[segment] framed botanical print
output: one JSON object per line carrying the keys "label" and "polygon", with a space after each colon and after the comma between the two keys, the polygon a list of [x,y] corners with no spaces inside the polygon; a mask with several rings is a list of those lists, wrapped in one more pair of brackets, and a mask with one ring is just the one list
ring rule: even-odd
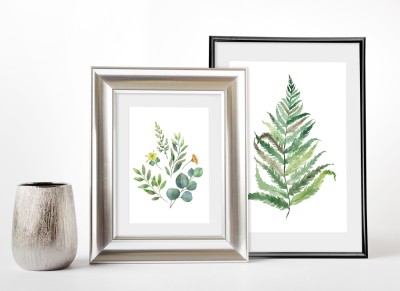
{"label": "framed botanical print", "polygon": [[248,72],[248,149],[247,156],[248,162],[249,236],[250,256],[290,257],[367,257],[366,178],[365,115],[365,38],[279,38],[210,36],[210,68],[246,68]]}
{"label": "framed botanical print", "polygon": [[247,261],[247,206],[245,144],[246,71],[242,69],[179,69],[107,68],[92,68],[92,161],[91,263],[210,261]]}

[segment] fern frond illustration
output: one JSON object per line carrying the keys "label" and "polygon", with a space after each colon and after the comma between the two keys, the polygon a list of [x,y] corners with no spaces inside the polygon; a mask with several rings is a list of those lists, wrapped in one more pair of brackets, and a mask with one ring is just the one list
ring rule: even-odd
{"label": "fern frond illustration", "polygon": [[[331,175],[336,181],[336,173],[328,168],[334,164],[324,164],[316,167],[317,160],[326,152],[324,151],[315,154],[319,139],[308,137],[315,123],[310,117],[309,113],[303,112],[303,102],[300,98],[300,92],[296,87],[290,75],[286,91],[286,97],[279,102],[276,107],[275,114],[268,113],[269,121],[262,122],[267,126],[268,131],[260,134],[255,133],[253,145],[257,155],[254,157],[256,162],[256,173],[255,177],[259,191],[248,195],[248,199],[259,201],[278,209],[287,211],[286,219],[291,211],[291,207],[300,203],[309,198],[318,192],[326,176]],[[265,171],[270,181],[269,183],[265,182],[262,177],[260,171],[261,169]]]}

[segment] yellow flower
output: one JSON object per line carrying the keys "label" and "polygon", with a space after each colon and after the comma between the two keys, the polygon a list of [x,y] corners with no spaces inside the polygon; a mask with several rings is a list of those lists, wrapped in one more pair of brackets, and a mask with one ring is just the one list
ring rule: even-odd
{"label": "yellow flower", "polygon": [[192,158],[191,161],[195,163],[197,166],[198,164],[198,159],[196,155],[194,154],[192,154]]}
{"label": "yellow flower", "polygon": [[147,157],[147,161],[145,162],[154,161],[157,159],[157,154],[153,151],[154,152],[147,153],[149,154],[144,157]]}

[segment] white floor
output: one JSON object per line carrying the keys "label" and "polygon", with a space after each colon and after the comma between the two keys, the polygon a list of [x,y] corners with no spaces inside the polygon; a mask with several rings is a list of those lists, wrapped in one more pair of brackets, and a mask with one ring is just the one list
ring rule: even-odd
{"label": "white floor", "polygon": [[355,291],[380,290],[391,291],[400,290],[400,241],[392,239],[387,241],[370,238],[370,259],[251,259],[249,263],[221,264],[125,264],[89,265],[87,256],[79,255],[69,268],[61,271],[41,272],[23,271],[13,262],[11,257],[7,255],[7,261],[2,261],[0,272],[0,290],[5,291],[11,290],[16,291],[55,290],[59,291],[70,290],[159,290],[167,291],[190,290],[309,290]]}

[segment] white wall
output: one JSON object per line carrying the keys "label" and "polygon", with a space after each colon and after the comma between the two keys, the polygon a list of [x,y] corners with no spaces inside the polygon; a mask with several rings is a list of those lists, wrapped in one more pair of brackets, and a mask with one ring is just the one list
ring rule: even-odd
{"label": "white wall", "polygon": [[2,0],[0,4],[0,249],[0,264],[12,264],[11,243],[11,227],[15,190],[18,183],[30,181],[65,181],[73,184],[79,227],[79,255],[87,258],[89,248],[90,132],[90,66],[208,67],[208,35],[267,36],[366,36],[367,109],[368,218],[371,256],[399,252],[400,228],[399,157],[399,123],[398,118],[400,102],[399,84],[400,74],[399,1],[355,1],[343,0],[321,1],[212,0],[180,1],[176,0],[140,1],[97,0],[93,1],[48,1],[40,0],[30,1]]}

